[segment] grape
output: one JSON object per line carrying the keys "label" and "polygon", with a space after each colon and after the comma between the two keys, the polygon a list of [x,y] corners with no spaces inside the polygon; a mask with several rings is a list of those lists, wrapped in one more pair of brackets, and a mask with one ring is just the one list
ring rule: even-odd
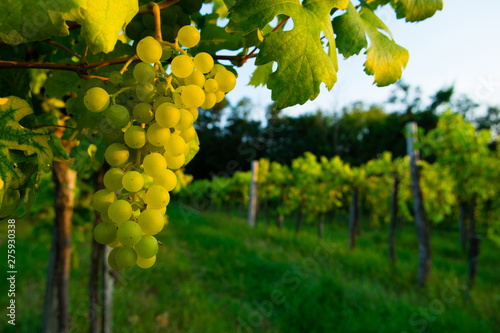
{"label": "grape", "polygon": [[[115,240],[107,244],[110,248],[115,248],[122,245],[116,237]],[[116,230],[116,226],[113,224],[115,228]]]}
{"label": "grape", "polygon": [[129,202],[125,200],[116,200],[110,205],[109,206],[108,210],[108,214],[110,218],[113,222],[119,226],[121,224],[129,219],[132,215],[132,208]]}
{"label": "grape", "polygon": [[197,28],[193,26],[189,25],[186,25],[179,29],[179,31],[177,37],[179,43],[188,48],[191,48],[195,46],[199,43],[201,37],[199,32]]}
{"label": "grape", "polygon": [[139,103],[134,107],[133,112],[133,117],[140,123],[148,123],[153,119],[154,115],[150,104],[146,103]]}
{"label": "grape", "polygon": [[115,86],[119,85],[122,81],[122,74],[118,71],[114,71],[110,73],[109,78],[109,82],[115,85]]}
{"label": "grape", "polygon": [[226,93],[234,89],[234,88],[236,84],[236,78],[234,74],[230,71],[226,70],[221,70],[219,71],[218,71],[214,78],[217,81],[219,90]]}
{"label": "grape", "polygon": [[[168,207],[165,207],[161,209],[155,209],[159,212],[160,212],[161,215],[164,216],[166,212],[167,208]],[[151,207],[150,209],[152,209]]]}
{"label": "grape", "polygon": [[181,78],[185,78],[189,76],[192,72],[194,68],[194,66],[193,61],[191,57],[187,55],[178,55],[172,60],[171,65],[171,69],[173,74],[177,77]]}
{"label": "grape", "polygon": [[213,69],[214,65],[214,61],[211,55],[205,52],[199,52],[194,58],[194,65],[197,70],[203,73],[208,73]]}
{"label": "grape", "polygon": [[109,217],[107,213],[107,207],[106,210],[101,212],[100,213],[101,220],[104,222],[112,222],[112,221]]}
{"label": "grape", "polygon": [[173,49],[171,47],[167,46],[163,46],[162,49],[162,58],[161,56],[160,61],[164,61],[169,60],[173,53]]}
{"label": "grape", "polygon": [[191,113],[193,117],[193,121],[196,121],[198,119],[199,113],[198,109],[196,108],[188,108],[187,110]]}
{"label": "grape", "polygon": [[136,51],[139,58],[146,63],[155,63],[159,61],[162,55],[162,46],[157,40],[149,36],[142,39],[137,45]]}
{"label": "grape", "polygon": [[193,126],[192,126],[188,128],[182,131],[181,131],[180,135],[184,140],[187,143],[191,142],[194,138],[196,136],[196,132]]}
{"label": "grape", "polygon": [[183,88],[181,95],[181,97],[183,104],[187,107],[198,107],[202,105],[205,99],[205,94],[202,88],[196,85],[188,85]]}
{"label": "grape", "polygon": [[180,117],[180,110],[170,103],[163,103],[156,109],[155,114],[155,119],[157,123],[163,127],[168,128],[174,127],[179,121]]}
{"label": "grape", "polygon": [[106,189],[101,189],[93,194],[92,199],[92,205],[95,210],[102,213],[107,211],[109,206],[116,200],[116,196],[115,193],[110,191]]}
{"label": "grape", "polygon": [[133,75],[136,81],[141,84],[149,83],[153,82],[156,76],[156,71],[153,66],[148,63],[142,62],[136,65],[133,70]]}
{"label": "grape", "polygon": [[140,84],[136,86],[136,90],[135,91],[138,99],[143,102],[147,102],[151,100],[154,96],[155,92],[155,88],[153,84],[149,83],[144,83],[146,84]]}
{"label": "grape", "polygon": [[117,238],[123,245],[128,246],[133,246],[137,244],[141,240],[142,234],[142,229],[136,222],[132,221],[126,221],[121,224],[118,228],[117,233]]}
{"label": "grape", "polygon": [[144,201],[150,208],[155,209],[161,209],[167,206],[170,200],[170,196],[168,192],[164,187],[157,185],[152,185],[146,192],[144,196]]}
{"label": "grape", "polygon": [[186,0],[179,2],[180,7],[184,10],[183,11],[190,15],[191,15],[199,11],[203,3],[203,0]]}
{"label": "grape", "polygon": [[193,117],[191,113],[188,110],[184,109],[180,109],[180,117],[179,121],[175,127],[177,129],[181,131],[187,129],[193,125]]}
{"label": "grape", "polygon": [[108,108],[110,100],[107,92],[103,88],[97,87],[93,87],[86,92],[84,96],[84,104],[87,109],[92,112],[101,112]]}
{"label": "grape", "polygon": [[177,13],[175,9],[175,6],[170,6],[161,10],[161,19],[162,23],[165,23],[169,25],[175,22],[177,18]]}
{"label": "grape", "polygon": [[143,178],[144,182],[144,186],[143,187],[147,188],[152,185],[153,185],[153,177],[149,176],[146,172],[142,173]]}
{"label": "grape", "polygon": [[153,15],[143,15],[142,18],[142,22],[144,26],[145,27],[149,29],[155,29],[155,19]]}
{"label": "grape", "polygon": [[[205,93],[205,100],[203,104],[200,107],[204,109],[210,109],[214,107],[216,103],[217,99],[217,97],[216,93]],[[222,93],[223,95],[225,94],[223,93]]]}
{"label": "grape", "polygon": [[108,255],[108,260],[107,258],[108,264],[113,270],[120,270],[123,269],[119,266],[117,264],[115,258],[116,260],[116,254],[119,248],[120,247],[113,248]]}
{"label": "grape", "polygon": [[[167,41],[172,42],[174,42],[176,36],[178,31],[180,28],[180,26],[176,24],[172,24],[174,25],[162,25],[161,28],[162,38]],[[163,13],[163,9],[161,12]]]}
{"label": "grape", "polygon": [[208,79],[207,81],[206,79],[204,86],[204,90],[209,93],[215,93],[218,89],[218,84],[216,80],[214,79]]}
{"label": "grape", "polygon": [[119,166],[123,164],[128,161],[129,157],[129,152],[128,148],[124,145],[120,143],[114,143],[107,147],[107,148],[105,152],[105,159],[107,163],[111,166]]}
{"label": "grape", "polygon": [[[146,155],[150,152],[156,152],[161,154],[165,153],[163,152],[165,151],[164,146],[155,146],[150,143],[148,143],[146,147],[148,148],[144,151],[144,155]],[[169,131],[171,130],[169,129],[168,129]],[[170,136],[169,137],[170,139]]]}
{"label": "grape", "polygon": [[220,71],[227,70],[223,65],[219,64],[215,64],[213,68],[210,72],[209,74],[212,78],[213,77]]}
{"label": "grape", "polygon": [[136,17],[127,25],[125,31],[127,36],[131,39],[136,40],[140,38],[140,33],[144,30],[144,26],[140,19]]}
{"label": "grape", "polygon": [[[109,145],[116,142],[123,142],[123,135],[124,133],[119,129],[111,129],[110,131],[102,132],[103,138],[105,141],[106,145]],[[109,125],[105,119],[102,123],[105,123],[108,127]]]}
{"label": "grape", "polygon": [[165,159],[161,154],[157,153],[151,153],[144,158],[143,163],[143,168],[145,173],[154,178],[161,174],[161,173],[167,169],[167,163]]}
{"label": "grape", "polygon": [[139,256],[137,256],[136,264],[141,268],[145,269],[149,268],[153,266],[156,260],[156,256],[154,256],[150,258],[143,258]]}
{"label": "grape", "polygon": [[116,240],[117,234],[117,229],[114,223],[110,222],[103,222],[98,224],[97,225],[93,231],[93,236],[97,243],[102,244],[106,244],[111,243]]}
{"label": "grape", "polygon": [[[172,191],[175,187],[177,183],[177,177],[173,171],[167,169],[163,169],[161,172],[156,175],[153,179],[154,184],[157,185],[163,186],[167,191]],[[164,160],[163,156],[162,157]]]}
{"label": "grape", "polygon": [[110,126],[116,129],[120,129],[126,127],[130,121],[130,115],[128,109],[121,105],[112,105],[104,111],[104,116]]}
{"label": "grape", "polygon": [[143,235],[139,242],[135,245],[135,249],[138,256],[145,259],[151,258],[153,257],[157,254],[159,247],[157,239],[153,236],[149,235]]}
{"label": "grape", "polygon": [[182,154],[177,156],[173,156],[167,151],[165,151],[163,155],[163,156],[167,162],[167,164],[168,168],[172,170],[176,170],[180,168],[184,165],[185,161],[185,155]]}
{"label": "grape", "polygon": [[224,98],[225,97],[225,93],[219,90],[215,93],[216,95],[216,103],[217,103],[221,102]]}
{"label": "grape", "polygon": [[[180,109],[183,108],[187,108],[182,101],[181,94],[181,92],[182,90],[175,91],[179,93],[174,94],[174,97],[175,107]],[[183,86],[182,88],[184,88]]]}
{"label": "grape", "polygon": [[134,149],[138,149],[144,146],[146,142],[146,133],[144,129],[142,127],[138,126],[131,126],[125,131],[124,138],[125,142],[127,146]]}
{"label": "grape", "polygon": [[187,14],[181,9],[179,9],[177,15],[177,21],[176,19],[177,24],[181,27],[192,24],[191,23],[190,16]]}
{"label": "grape", "polygon": [[159,106],[165,103],[167,103],[174,107],[176,106],[171,102],[173,102],[172,98],[164,96],[161,96],[154,101],[153,106],[153,111],[154,109],[155,113]]}
{"label": "grape", "polygon": [[122,184],[125,189],[126,190],[130,192],[137,192],[142,189],[142,188],[144,184],[144,179],[141,173],[140,173],[136,171],[127,171],[123,177],[122,182]]}
{"label": "grape", "polygon": [[122,179],[125,173],[122,169],[118,168],[110,168],[105,174],[103,180],[104,186],[110,191],[115,192],[120,191],[123,187],[122,183]]}
{"label": "grape", "polygon": [[184,152],[185,142],[183,138],[178,135],[172,135],[170,139],[165,146],[165,150],[171,155],[173,156],[177,156],[183,153]]}
{"label": "grape", "polygon": [[[162,230],[164,226],[164,222],[162,214],[158,211],[153,209],[145,209],[141,214],[138,219],[138,223],[145,235],[154,235],[158,233]],[[167,193],[168,196],[168,193],[166,190],[159,186],[157,186]],[[155,185],[151,186],[154,187]]]}
{"label": "grape", "polygon": [[[116,252],[114,256],[114,260],[116,264],[116,266],[120,268],[120,269],[124,269],[133,267],[136,263],[137,259],[137,255],[134,249],[133,249],[129,247],[118,247],[111,251],[112,253],[115,249],[117,251]],[[108,263],[109,261],[109,256],[108,258]]]}
{"label": "grape", "polygon": [[193,71],[189,76],[184,79],[185,83],[185,85],[196,85],[202,88],[205,82],[205,77],[201,72],[197,70],[193,70]]}
{"label": "grape", "polygon": [[169,142],[171,134],[170,135],[170,130],[161,126],[157,123],[152,123],[154,124],[150,125],[147,131],[147,138],[150,143],[155,146],[163,146],[167,144]]}

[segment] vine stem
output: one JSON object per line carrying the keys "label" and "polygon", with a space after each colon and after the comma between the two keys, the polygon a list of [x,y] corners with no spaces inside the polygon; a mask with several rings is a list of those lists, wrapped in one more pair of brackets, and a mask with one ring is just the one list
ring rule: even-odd
{"label": "vine stem", "polygon": [[135,55],[131,57],[130,57],[126,63],[124,65],[120,71],[120,74],[122,74],[126,71],[128,67],[133,61],[138,59],[136,55]]}
{"label": "vine stem", "polygon": [[[153,13],[153,9],[152,6],[157,5],[160,10],[168,7],[180,1],[181,0],[166,0],[156,3],[152,2],[147,4],[140,7],[138,13],[135,15],[140,15],[149,14]],[[151,4],[153,3],[154,5]]]}
{"label": "vine stem", "polygon": [[151,3],[152,11],[154,16],[155,22],[155,39],[159,41],[160,42],[162,41],[161,26],[160,8],[158,4],[154,2]]}
{"label": "vine stem", "polygon": [[74,56],[80,60],[82,62],[84,62],[84,59],[78,54],[64,46],[50,39],[47,39],[43,41],[43,42],[49,45],[52,45],[57,47]]}
{"label": "vine stem", "polygon": [[[239,67],[240,67],[250,58],[256,57],[255,53],[258,48],[256,45],[253,50],[247,55],[243,57],[239,63]],[[282,20],[271,32],[274,32],[284,26],[290,17],[288,16]]]}
{"label": "vine stem", "polygon": [[47,127],[54,127],[70,129],[75,130],[77,129],[75,127],[60,125],[45,124],[41,124],[33,127],[33,129],[35,129]]}

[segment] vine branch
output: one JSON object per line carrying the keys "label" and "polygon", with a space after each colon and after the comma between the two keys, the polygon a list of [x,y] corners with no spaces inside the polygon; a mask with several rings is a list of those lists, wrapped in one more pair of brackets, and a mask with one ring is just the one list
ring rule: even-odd
{"label": "vine branch", "polygon": [[84,62],[84,59],[78,54],[66,47],[50,39],[47,39],[43,41],[43,42],[49,45],[52,45],[57,47],[74,56],[80,60],[82,62]]}

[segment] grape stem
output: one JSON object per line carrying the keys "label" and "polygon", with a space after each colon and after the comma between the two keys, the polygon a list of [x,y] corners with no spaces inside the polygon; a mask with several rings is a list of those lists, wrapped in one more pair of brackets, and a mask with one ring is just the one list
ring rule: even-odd
{"label": "grape stem", "polygon": [[140,15],[149,14],[153,13],[153,9],[152,6],[157,5],[160,10],[168,7],[180,1],[181,0],[165,0],[157,3],[151,2],[147,4],[140,7],[138,13],[135,15]]}
{"label": "grape stem", "polygon": [[120,90],[113,94],[110,94],[109,96],[114,106],[115,102],[116,97],[122,93],[131,89],[135,87],[134,86],[130,86],[128,87],[124,87],[120,89]]}
{"label": "grape stem", "polygon": [[176,50],[177,51],[181,52],[183,54],[187,54],[187,51],[181,48],[178,44],[177,40],[176,38],[175,43],[173,43],[166,41],[161,41],[160,44],[166,46],[168,46]]}
{"label": "grape stem", "polygon": [[162,41],[161,29],[161,25],[160,8],[157,3],[153,2],[151,2],[150,5],[152,7],[152,11],[154,16],[155,22],[155,39],[160,42]]}
{"label": "grape stem", "polygon": [[126,71],[128,67],[134,60],[138,59],[139,58],[135,55],[131,57],[130,57],[126,63],[124,65],[120,71],[120,74],[122,74],[122,76],[125,71]]}

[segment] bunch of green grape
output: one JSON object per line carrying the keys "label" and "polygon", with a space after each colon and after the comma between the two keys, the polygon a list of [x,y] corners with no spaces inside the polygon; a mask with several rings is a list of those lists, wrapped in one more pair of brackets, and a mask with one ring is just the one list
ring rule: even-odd
{"label": "bunch of green grape", "polygon": [[215,64],[211,55],[202,52],[192,56],[187,49],[196,46],[201,38],[197,27],[187,25],[179,29],[175,44],[163,43],[148,35],[137,43],[136,54],[141,61],[133,69],[133,79],[124,79],[119,71],[111,73],[107,83],[115,87],[111,95],[101,87],[93,87],[86,91],[83,100],[85,107],[91,112],[102,114],[105,122],[115,131],[115,137],[105,150],[104,158],[111,167],[104,175],[104,189],[97,191],[92,197],[92,205],[100,213],[102,220],[93,231],[95,241],[113,248],[108,257],[108,264],[117,271],[137,265],[142,268],[150,268],[155,262],[160,243],[155,237],[164,227],[166,220],[165,213],[170,200],[170,192],[178,186],[176,171],[183,167],[190,149],[190,144],[197,135],[193,125],[198,116],[198,107],[209,109],[224,98],[225,94],[234,88],[236,81],[235,75],[220,64]]}
{"label": "bunch of green grape", "polygon": [[[161,12],[161,31],[163,39],[170,42],[174,42],[176,36],[180,28],[187,25],[190,25],[190,15],[199,11],[204,0],[181,0],[176,4],[163,9]],[[155,28],[154,17],[151,15],[144,15],[140,16],[136,16],[127,26],[125,30],[128,37],[136,41],[138,41],[147,36],[154,36]]]}

